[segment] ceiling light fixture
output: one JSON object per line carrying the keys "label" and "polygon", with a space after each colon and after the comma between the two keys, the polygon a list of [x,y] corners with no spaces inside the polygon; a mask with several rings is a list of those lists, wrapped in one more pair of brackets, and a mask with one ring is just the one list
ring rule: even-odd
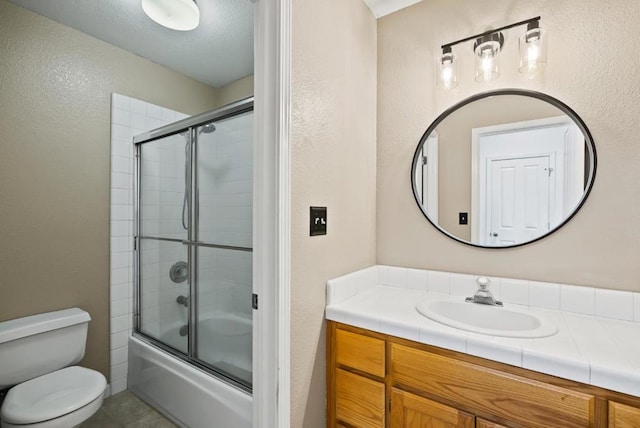
{"label": "ceiling light fixture", "polygon": [[200,19],[200,12],[195,0],[142,0],[142,6],[143,10],[147,16],[157,23],[170,29],[181,31],[189,31],[198,27]]}
{"label": "ceiling light fixture", "polygon": [[519,41],[520,58],[519,71],[531,75],[541,70],[546,63],[546,39],[543,31],[539,26],[540,16],[522,21],[472,36],[450,43],[441,46],[443,52],[438,61],[438,86],[448,89],[456,87],[458,83],[457,77],[456,60],[452,50],[453,46],[475,39],[473,50],[476,58],[475,77],[476,82],[484,82],[496,79],[500,74],[498,56],[503,48],[505,40],[503,31],[520,26],[527,25],[527,30]]}

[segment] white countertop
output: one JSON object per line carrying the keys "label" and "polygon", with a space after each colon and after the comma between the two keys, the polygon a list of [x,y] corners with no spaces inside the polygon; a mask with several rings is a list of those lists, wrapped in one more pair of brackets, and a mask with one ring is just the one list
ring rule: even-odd
{"label": "white countertop", "polygon": [[364,274],[358,274],[358,282],[347,296],[334,297],[348,288],[342,283],[329,283],[326,319],[365,329],[480,357],[640,397],[640,323],[617,320],[556,310],[533,308],[527,306],[505,303],[505,307],[541,315],[557,324],[560,332],[550,337],[533,339],[517,339],[477,334],[450,327],[428,319],[417,312],[414,305],[428,298],[465,299],[457,296],[420,290],[382,285],[362,285],[367,279]]}

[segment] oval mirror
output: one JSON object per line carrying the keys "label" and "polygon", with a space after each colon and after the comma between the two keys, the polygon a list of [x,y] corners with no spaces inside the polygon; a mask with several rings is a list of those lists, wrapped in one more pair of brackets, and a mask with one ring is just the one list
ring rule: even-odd
{"label": "oval mirror", "polygon": [[582,206],[592,187],[596,169],[596,152],[593,140],[585,124],[573,110],[553,97],[537,92],[508,89],[479,94],[463,101],[444,112],[427,129],[419,143],[414,156],[411,178],[415,198],[422,212],[433,225],[446,235],[460,242],[479,247],[502,248],[519,246],[538,240],[561,228]]}

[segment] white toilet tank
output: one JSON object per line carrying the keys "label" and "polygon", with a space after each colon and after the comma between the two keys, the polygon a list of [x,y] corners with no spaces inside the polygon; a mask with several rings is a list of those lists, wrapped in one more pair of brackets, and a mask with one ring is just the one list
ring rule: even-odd
{"label": "white toilet tank", "polygon": [[91,318],[88,313],[78,308],[72,308],[63,310],[51,312],[0,322],[0,390],[74,364],[80,361],[84,355],[88,325]]}

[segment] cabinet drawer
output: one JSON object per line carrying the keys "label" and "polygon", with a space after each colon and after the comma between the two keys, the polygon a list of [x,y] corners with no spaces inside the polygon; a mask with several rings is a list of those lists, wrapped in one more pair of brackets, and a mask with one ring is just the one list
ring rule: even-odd
{"label": "cabinet drawer", "polygon": [[336,363],[350,367],[379,377],[385,377],[385,341],[378,339],[342,330],[336,328]]}
{"label": "cabinet drawer", "polygon": [[548,428],[548,427],[579,428],[589,427],[594,413],[595,401],[593,396],[491,369],[424,351],[392,343],[391,353],[393,384],[407,386],[441,398],[531,427]]}
{"label": "cabinet drawer", "polygon": [[357,427],[377,427],[381,428],[385,426],[385,384],[340,369],[336,369],[335,385],[336,391],[336,416],[338,420]]}
{"label": "cabinet drawer", "polygon": [[616,402],[610,401],[609,404],[609,428],[635,428],[640,427],[640,409],[624,405]]}

